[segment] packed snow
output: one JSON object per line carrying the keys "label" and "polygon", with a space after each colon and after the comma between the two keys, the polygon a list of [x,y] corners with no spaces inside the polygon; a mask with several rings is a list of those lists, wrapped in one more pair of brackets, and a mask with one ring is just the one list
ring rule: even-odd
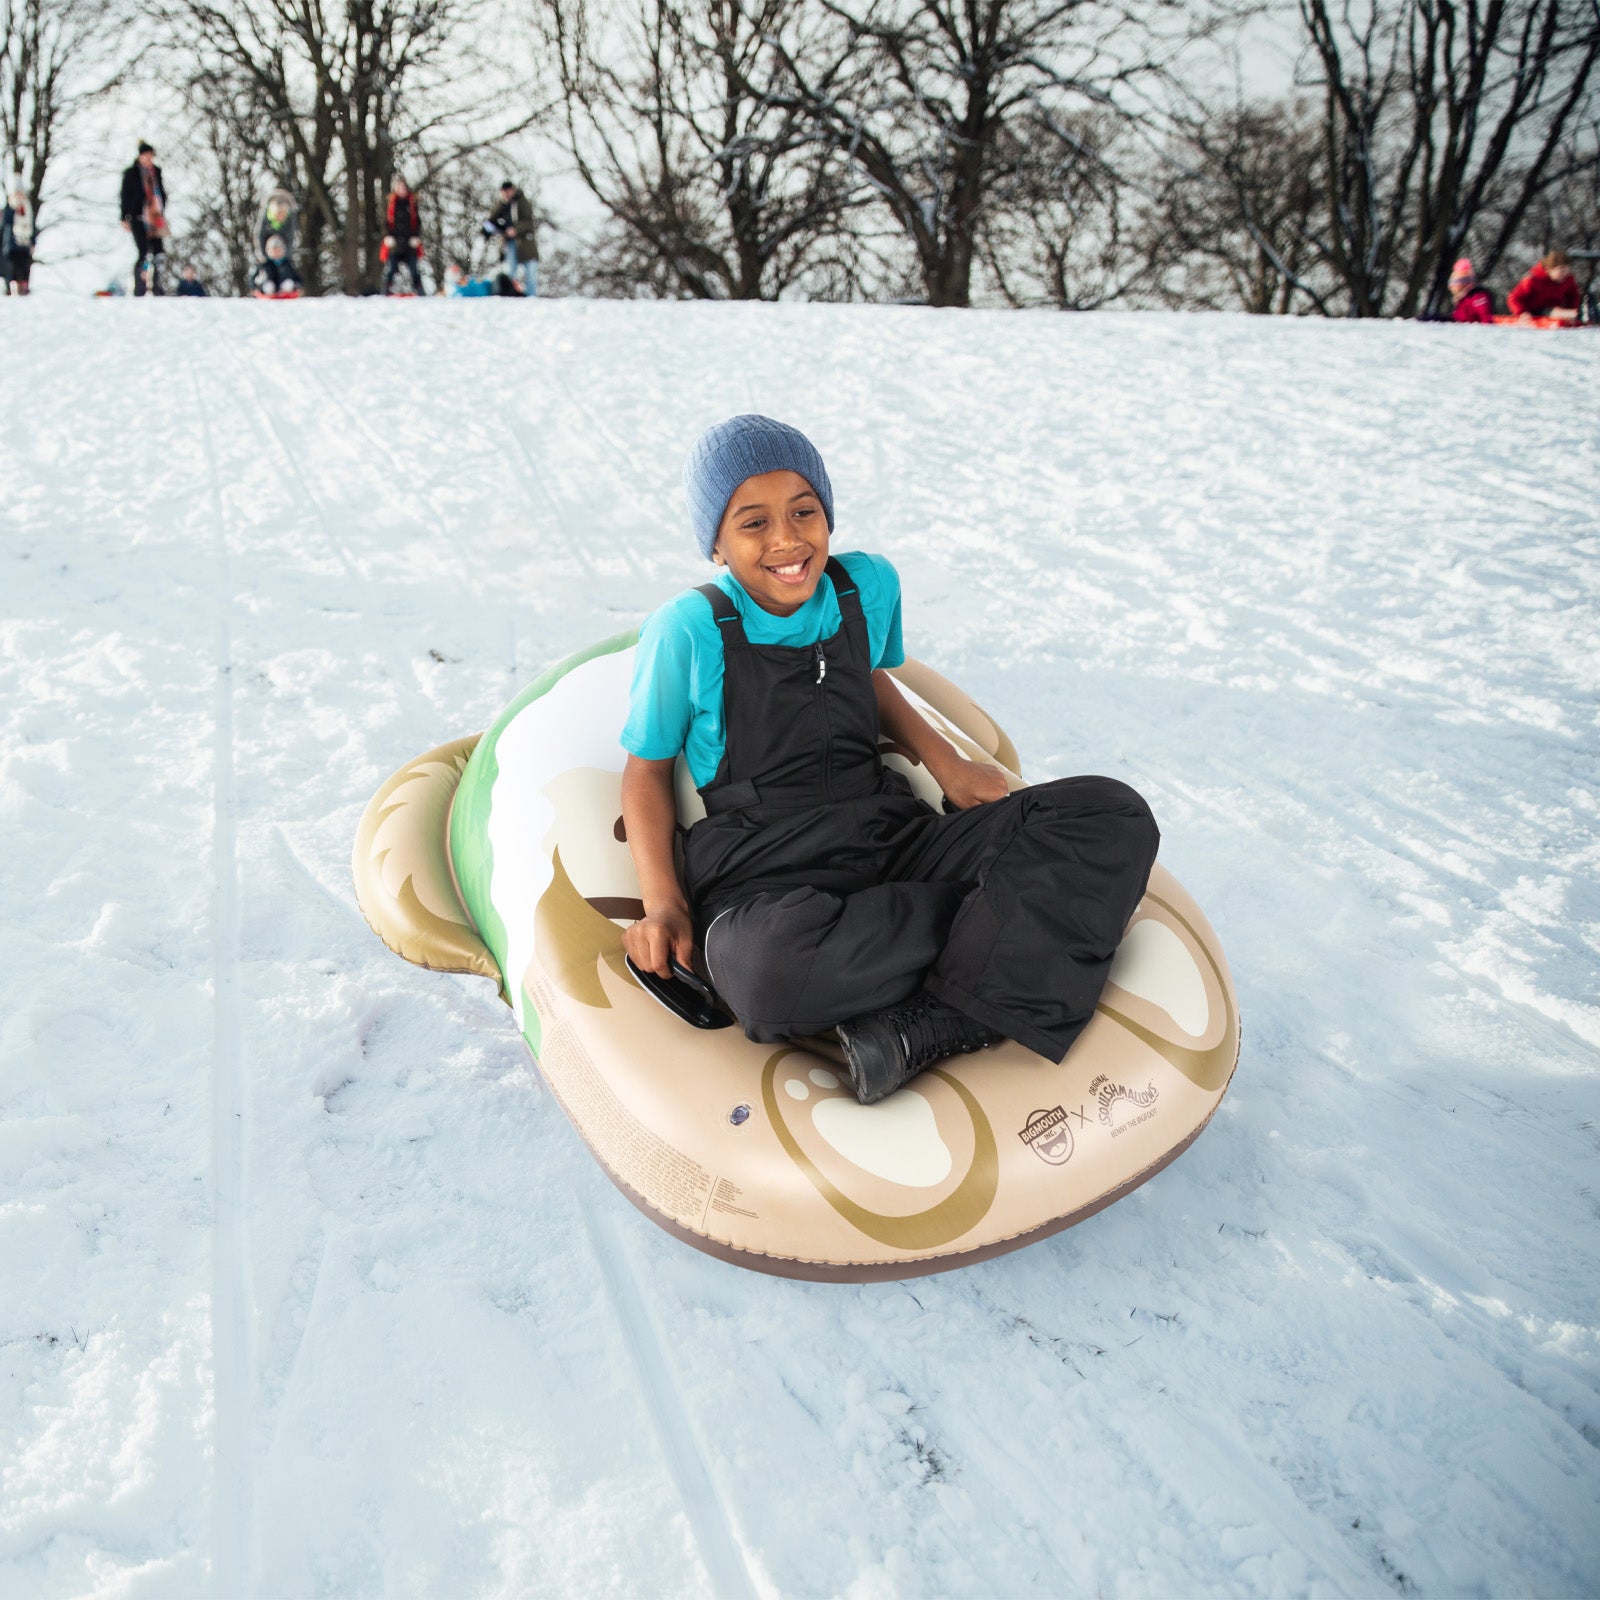
{"label": "packed snow", "polygon": [[[1600,335],[1230,318],[628,304],[72,302],[46,297],[5,311],[0,688],[0,955],[0,1593],[7,1595],[1582,1595],[1600,1570],[1600,615]],[[492,985],[408,967],[367,930],[350,887],[349,847],[365,800],[408,757],[488,723],[521,683],[704,575],[686,532],[677,471],[701,426],[753,408],[806,428],[831,466],[842,543],[886,552],[903,574],[908,647],[965,686],[1012,734],[1033,777],[1104,771],[1136,784],[1163,824],[1162,857],[1208,912],[1232,963],[1245,1024],[1242,1064],[1214,1124],[1179,1162],[1107,1213],[1017,1254],[937,1277],[862,1288],[771,1280],[707,1258],[658,1231],[607,1182],[547,1091]]]}

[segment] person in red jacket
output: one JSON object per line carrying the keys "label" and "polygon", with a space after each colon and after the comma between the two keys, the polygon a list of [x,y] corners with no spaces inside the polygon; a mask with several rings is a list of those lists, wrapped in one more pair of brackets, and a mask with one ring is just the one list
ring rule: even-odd
{"label": "person in red jacket", "polygon": [[1550,317],[1558,321],[1575,322],[1581,301],[1580,288],[1572,271],[1570,258],[1565,250],[1557,248],[1549,251],[1516,286],[1507,297],[1508,311],[1520,317]]}
{"label": "person in red jacket", "polygon": [[387,202],[384,258],[386,265],[383,284],[384,295],[391,294],[396,276],[403,264],[409,271],[414,293],[420,295],[423,290],[418,262],[422,251],[420,235],[420,219],[416,199],[403,178],[395,176]]}
{"label": "person in red jacket", "polygon": [[1471,260],[1464,257],[1456,260],[1448,284],[1453,306],[1451,320],[1458,323],[1474,323],[1493,324],[1493,305],[1488,291],[1479,286]]}

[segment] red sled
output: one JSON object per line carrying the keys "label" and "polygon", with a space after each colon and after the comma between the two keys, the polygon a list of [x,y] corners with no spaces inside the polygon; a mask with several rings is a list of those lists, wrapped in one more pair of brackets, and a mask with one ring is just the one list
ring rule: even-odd
{"label": "red sled", "polygon": [[302,290],[295,289],[280,293],[269,293],[258,290],[252,292],[252,298],[260,300],[296,300],[302,297]]}
{"label": "red sled", "polygon": [[1546,316],[1533,317],[1508,314],[1500,314],[1493,317],[1494,324],[1541,329],[1559,329],[1583,326],[1575,321]]}

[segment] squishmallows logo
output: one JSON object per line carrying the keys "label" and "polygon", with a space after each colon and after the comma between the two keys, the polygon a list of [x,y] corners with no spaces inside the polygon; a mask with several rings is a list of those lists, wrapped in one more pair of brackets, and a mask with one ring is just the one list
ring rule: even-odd
{"label": "squishmallows logo", "polygon": [[1043,1161],[1052,1166],[1064,1166],[1074,1153],[1075,1143],[1071,1127],[1071,1113],[1059,1105],[1049,1110],[1036,1110],[1030,1113],[1025,1125],[1019,1132],[1019,1138]]}
{"label": "squishmallows logo", "polygon": [[[1121,1083],[1112,1082],[1103,1073],[1091,1081],[1090,1092],[1096,1099],[1099,1121],[1116,1135],[1129,1126],[1149,1120],[1155,1113],[1152,1108],[1159,1097],[1159,1092],[1152,1082],[1143,1090],[1134,1090]],[[1133,1112],[1125,1110],[1118,1112],[1118,1106],[1131,1107]]]}

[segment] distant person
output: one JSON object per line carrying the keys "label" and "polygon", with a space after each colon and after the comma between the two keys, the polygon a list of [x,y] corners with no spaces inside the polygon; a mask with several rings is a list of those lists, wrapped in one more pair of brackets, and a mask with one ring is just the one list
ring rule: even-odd
{"label": "distant person", "polygon": [[284,239],[274,234],[266,240],[264,258],[257,266],[252,276],[252,289],[256,295],[270,298],[299,296],[303,288],[303,283],[291,260]]}
{"label": "distant person", "polygon": [[1507,296],[1508,311],[1519,317],[1549,317],[1562,322],[1576,322],[1581,300],[1580,288],[1572,271],[1571,260],[1566,250],[1555,248],[1547,252]]}
{"label": "distant person", "polygon": [[13,191],[9,201],[0,212],[0,275],[5,279],[5,293],[20,296],[29,295],[33,255],[34,227],[33,213],[25,191],[19,188]]}
{"label": "distant person", "polygon": [[140,142],[135,162],[123,172],[121,188],[121,226],[132,234],[137,250],[134,279],[134,295],[164,294],[160,274],[164,243],[169,231],[166,215],[167,198],[161,170],[155,163],[155,153],[151,144]]}
{"label": "distant person", "polygon": [[192,263],[185,263],[180,272],[180,279],[175,293],[181,297],[207,297],[208,292],[198,276],[197,270]]}
{"label": "distant person", "polygon": [[470,276],[464,266],[457,262],[453,262],[446,268],[443,293],[450,298],[470,298],[491,297],[495,291],[487,278]]}
{"label": "distant person", "polygon": [[1451,321],[1458,323],[1492,324],[1494,317],[1492,298],[1487,290],[1479,286],[1471,259],[1463,257],[1455,262],[1448,284],[1452,304]]}
{"label": "distant person", "polygon": [[472,277],[460,263],[453,263],[446,269],[444,295],[455,298],[508,297],[523,297],[524,289],[505,271],[497,272],[492,278],[487,275]]}
{"label": "distant person", "polygon": [[297,242],[297,209],[293,196],[286,188],[278,187],[269,193],[264,203],[257,227],[257,255],[260,260],[267,259],[269,242],[274,238],[280,239],[285,247],[286,258],[292,262]]}
{"label": "distant person", "polygon": [[486,234],[500,237],[503,244],[505,270],[514,279],[520,278],[521,290],[528,297],[537,297],[539,261],[537,246],[537,222],[530,202],[514,182],[508,178],[500,187],[500,203],[484,225]]}
{"label": "distant person", "polygon": [[384,240],[383,258],[386,264],[383,282],[383,294],[388,295],[393,292],[393,285],[402,264],[409,270],[414,294],[420,295],[424,292],[418,263],[422,253],[420,230],[420,216],[416,199],[403,178],[395,176],[386,207],[386,236]]}

